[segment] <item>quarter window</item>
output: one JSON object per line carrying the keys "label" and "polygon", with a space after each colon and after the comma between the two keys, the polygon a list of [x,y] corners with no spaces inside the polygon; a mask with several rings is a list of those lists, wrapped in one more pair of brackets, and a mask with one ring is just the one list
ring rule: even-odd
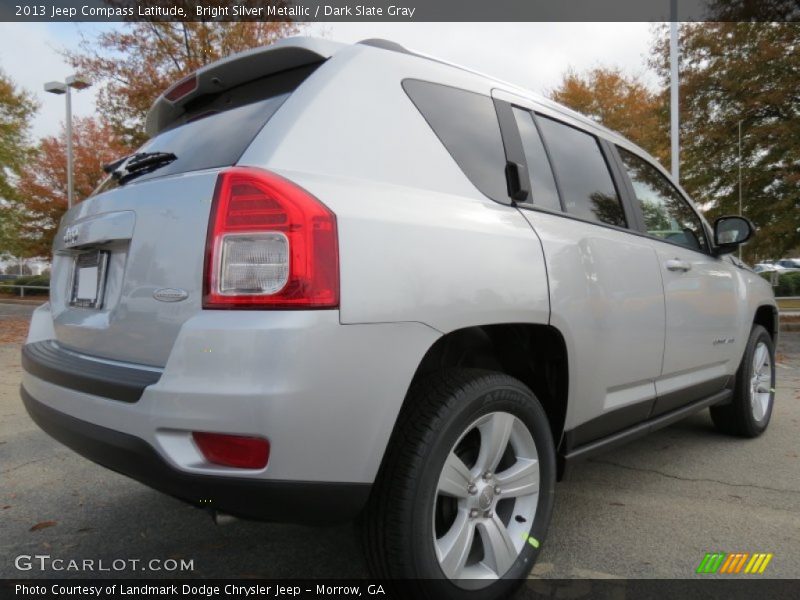
{"label": "quarter window", "polygon": [[566,212],[582,218],[620,227],[627,227],[624,210],[604,157],[597,140],[594,136],[554,120],[539,116],[537,119],[557,176]]}
{"label": "quarter window", "polygon": [[670,243],[701,251],[707,250],[708,246],[701,220],[693,209],[667,178],[653,166],[641,158],[621,148],[617,149],[633,186],[635,194],[643,215],[647,232],[651,235]]}
{"label": "quarter window", "polygon": [[533,205],[553,210],[562,210],[554,177],[545,149],[531,113],[525,110],[513,108],[514,115],[521,138],[529,175],[531,181],[532,199]]}
{"label": "quarter window", "polygon": [[506,158],[496,112],[492,99],[487,96],[452,87],[423,81],[409,79],[402,82],[405,91],[466,176],[478,189],[491,199],[504,203],[508,203],[508,193],[505,175]]}

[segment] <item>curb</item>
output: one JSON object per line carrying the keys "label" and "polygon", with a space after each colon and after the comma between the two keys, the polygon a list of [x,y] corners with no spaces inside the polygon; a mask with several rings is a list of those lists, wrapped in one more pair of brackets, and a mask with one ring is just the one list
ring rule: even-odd
{"label": "curb", "polygon": [[0,304],[6,304],[25,305],[38,306],[45,303],[49,301],[49,299],[40,299],[42,298],[28,300],[26,299],[4,298],[0,298]]}

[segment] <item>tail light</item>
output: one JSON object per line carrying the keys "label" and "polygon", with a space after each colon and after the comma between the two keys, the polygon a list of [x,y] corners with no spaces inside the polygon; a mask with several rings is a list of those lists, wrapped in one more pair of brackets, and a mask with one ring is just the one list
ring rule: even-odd
{"label": "tail light", "polygon": [[338,241],[335,215],[317,199],[295,184],[273,173],[255,168],[233,167],[219,174],[212,205],[206,248],[203,307],[213,309],[241,308],[262,309],[314,309],[339,307]]}
{"label": "tail light", "polygon": [[261,438],[204,432],[193,432],[192,437],[205,458],[209,462],[220,465],[239,468],[260,469],[266,467],[269,459],[270,445],[268,441]]}

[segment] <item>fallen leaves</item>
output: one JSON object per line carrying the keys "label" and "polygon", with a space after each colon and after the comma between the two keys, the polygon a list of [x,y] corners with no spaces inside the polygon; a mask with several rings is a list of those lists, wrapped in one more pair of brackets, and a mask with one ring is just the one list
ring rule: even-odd
{"label": "fallen leaves", "polygon": [[29,322],[29,318],[19,318],[14,317],[0,320],[0,344],[11,343],[23,343],[27,337]]}

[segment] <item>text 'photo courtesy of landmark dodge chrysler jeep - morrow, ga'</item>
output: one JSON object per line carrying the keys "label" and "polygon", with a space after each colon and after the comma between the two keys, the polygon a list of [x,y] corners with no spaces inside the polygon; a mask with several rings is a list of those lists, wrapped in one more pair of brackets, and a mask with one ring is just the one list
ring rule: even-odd
{"label": "text 'photo courtesy of landmark dodge chrysler jeep - morrow, ga'", "polygon": [[23,352],[22,398],[31,417],[49,434],[88,458],[178,498],[242,518],[324,523],[357,519],[374,576],[424,580],[423,593],[436,597],[502,597],[528,575],[546,538],[556,481],[571,461],[639,436],[707,407],[720,431],[750,437],[765,431],[773,411],[777,314],[771,287],[730,253],[753,234],[748,220],[726,216],[710,227],[666,171],[641,149],[588,119],[521,89],[378,39],[347,45],[310,38],[293,38],[206,65],[157,98],[146,119],[150,140],[136,153],[108,167],[111,175],[90,198],[67,211],[55,242],[50,302],[36,310]]}

